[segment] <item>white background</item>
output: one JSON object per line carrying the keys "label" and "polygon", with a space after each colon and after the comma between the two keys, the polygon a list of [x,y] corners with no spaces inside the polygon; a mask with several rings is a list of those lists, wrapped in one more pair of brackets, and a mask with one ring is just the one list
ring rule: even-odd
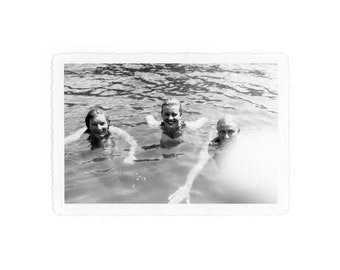
{"label": "white background", "polygon": [[[122,1],[31,1],[0,2],[0,15],[1,133],[1,174],[0,203],[1,207],[0,240],[0,269],[226,269],[333,269],[339,269],[339,260],[335,257],[339,248],[339,151],[339,98],[340,45],[338,40],[340,20],[336,1],[229,1]],[[58,52],[284,52],[290,59],[291,114],[291,188],[290,211],[283,216],[231,217],[59,217],[52,212],[51,191],[51,57]]]}

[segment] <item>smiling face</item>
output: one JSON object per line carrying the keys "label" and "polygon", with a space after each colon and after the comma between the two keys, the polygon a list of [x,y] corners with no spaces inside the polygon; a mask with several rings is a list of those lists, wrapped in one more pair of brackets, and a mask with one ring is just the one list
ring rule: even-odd
{"label": "smiling face", "polygon": [[180,106],[178,105],[168,105],[163,107],[161,115],[162,115],[163,122],[167,128],[172,128],[170,129],[177,128],[180,126],[181,115],[180,110]]}
{"label": "smiling face", "polygon": [[227,142],[232,140],[235,138],[239,131],[239,129],[237,125],[231,123],[229,124],[221,124],[217,126],[218,136],[221,142]]}
{"label": "smiling face", "polygon": [[108,133],[109,124],[105,116],[106,115],[100,114],[94,118],[90,119],[89,124],[89,129],[91,133],[92,136],[97,139],[101,139],[105,137]]}

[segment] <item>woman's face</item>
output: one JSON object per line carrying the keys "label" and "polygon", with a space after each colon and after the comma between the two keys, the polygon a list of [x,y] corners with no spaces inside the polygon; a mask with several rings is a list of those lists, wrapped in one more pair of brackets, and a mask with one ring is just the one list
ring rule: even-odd
{"label": "woman's face", "polygon": [[89,128],[92,136],[98,139],[101,139],[105,137],[108,132],[109,125],[107,119],[106,121],[106,117],[103,115],[101,114],[90,120],[89,124]]}
{"label": "woman's face", "polygon": [[230,141],[231,140],[235,138],[239,130],[237,126],[230,124],[222,124],[217,127],[218,135],[219,139],[224,142]]}
{"label": "woman's face", "polygon": [[178,128],[180,124],[181,115],[180,112],[180,106],[178,105],[173,105],[169,106],[165,106],[163,107],[162,116],[163,122],[167,128]]}

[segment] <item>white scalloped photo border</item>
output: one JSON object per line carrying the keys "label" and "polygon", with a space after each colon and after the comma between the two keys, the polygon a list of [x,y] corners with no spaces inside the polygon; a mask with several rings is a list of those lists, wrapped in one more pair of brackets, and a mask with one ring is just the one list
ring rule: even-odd
{"label": "white scalloped photo border", "polygon": [[[286,213],[289,208],[289,86],[288,57],[281,53],[207,53],[128,53],[124,54],[108,53],[62,53],[54,56],[52,60],[52,178],[53,208],[56,214],[63,215],[120,215],[124,216],[147,215],[210,215],[214,216],[225,215],[278,215]],[[64,67],[65,63],[203,63],[223,63],[227,64],[256,63],[273,63],[278,65],[278,121],[279,143],[279,174],[277,190],[277,203],[273,204],[183,204],[174,205],[168,204],[65,204],[65,183],[64,162]]]}

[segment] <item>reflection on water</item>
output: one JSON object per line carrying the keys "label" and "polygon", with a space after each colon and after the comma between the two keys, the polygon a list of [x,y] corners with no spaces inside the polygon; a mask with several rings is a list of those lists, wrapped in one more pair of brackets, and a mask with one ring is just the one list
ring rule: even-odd
{"label": "reflection on water", "polygon": [[[89,109],[95,105],[100,104],[104,107],[111,120],[112,124],[129,132],[138,141],[137,162],[129,166],[122,163],[129,145],[117,139],[115,151],[107,154],[99,149],[92,151],[87,140],[81,140],[65,147],[65,193],[66,203],[167,203],[168,196],[184,183],[185,177],[196,161],[199,148],[209,132],[216,132],[216,121],[226,113],[232,114],[241,125],[241,133],[245,135],[277,129],[277,66],[273,64],[112,64],[66,64],[65,69],[65,137],[84,125],[84,119]],[[275,202],[275,192],[267,199],[258,195],[259,186],[245,189],[235,188],[231,185],[226,185],[225,178],[232,178],[218,171],[214,162],[210,161],[193,186],[191,203],[234,202],[238,203],[253,202]],[[151,129],[146,125],[145,116],[149,114],[160,120],[161,103],[168,97],[175,97],[181,101],[183,106],[183,121],[192,121],[204,116],[210,120],[200,131],[186,133],[182,144],[169,149],[159,147],[160,131]],[[239,183],[246,180],[239,174]],[[238,159],[238,165],[242,164],[242,159]],[[268,162],[264,170],[270,166]]]}

